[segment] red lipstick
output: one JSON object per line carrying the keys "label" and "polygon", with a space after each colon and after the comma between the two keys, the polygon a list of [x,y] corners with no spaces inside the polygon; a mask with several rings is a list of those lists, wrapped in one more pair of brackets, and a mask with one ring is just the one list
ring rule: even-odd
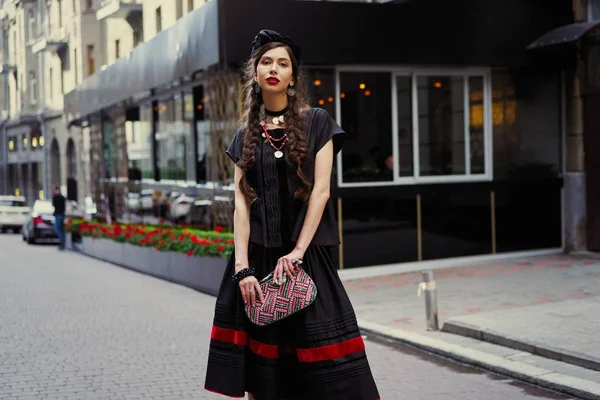
{"label": "red lipstick", "polygon": [[267,83],[269,83],[271,85],[275,85],[279,83],[280,82],[279,79],[278,79],[274,77],[271,77],[266,79]]}

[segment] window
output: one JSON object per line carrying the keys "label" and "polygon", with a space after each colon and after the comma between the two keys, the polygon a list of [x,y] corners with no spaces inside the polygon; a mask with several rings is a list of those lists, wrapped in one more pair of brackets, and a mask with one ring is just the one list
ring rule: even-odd
{"label": "window", "polygon": [[77,14],[77,1],[79,0],[72,0],[72,14],[75,15]]}
{"label": "window", "polygon": [[561,132],[560,77],[557,72],[542,72],[534,75],[525,73],[521,74],[507,71],[493,71],[492,76],[492,106],[491,119],[493,126],[493,159],[494,179],[522,179],[526,178],[539,179],[554,178],[558,176],[561,170]]}
{"label": "window", "polygon": [[187,0],[187,11],[190,12],[194,9],[194,0]]}
{"label": "window", "polygon": [[176,20],[180,19],[183,15],[183,6],[182,1],[185,1],[183,0],[177,0],[176,3]]}
{"label": "window", "polygon": [[49,89],[49,98],[50,102],[52,102],[54,97],[53,87],[54,85],[54,78],[53,69],[52,66],[49,70],[49,83],[48,81]]}
{"label": "window", "polygon": [[588,19],[591,21],[600,20],[600,0],[588,0]]}
{"label": "window", "polygon": [[36,104],[37,100],[37,92],[38,90],[37,85],[37,81],[35,72],[30,71],[29,74],[30,95],[30,101],[32,104]]}
{"label": "window", "polygon": [[12,136],[8,138],[8,148],[9,152],[14,152],[18,151],[17,147],[16,138],[13,136]]}
{"label": "window", "polygon": [[141,32],[138,30],[133,30],[133,45],[134,47],[138,45],[141,41]]}
{"label": "window", "polygon": [[115,41],[115,59],[119,59],[120,57],[120,40],[118,39],[116,40]]}
{"label": "window", "polygon": [[61,95],[63,95],[65,91],[64,86],[65,81],[64,76],[66,68],[64,62],[67,60],[61,59],[60,68],[60,91]]}
{"label": "window", "polygon": [[56,3],[58,3],[58,9],[57,7],[58,17],[58,24],[59,28],[61,28],[63,27],[62,8],[62,1],[60,0]]}
{"label": "window", "polygon": [[74,49],[73,50],[73,59],[71,62],[71,67],[72,67],[74,71],[75,81],[75,85],[78,85],[79,83],[78,63],[78,52],[76,48]]}
{"label": "window", "polygon": [[33,10],[29,10],[28,13],[28,39],[32,41],[35,37],[35,15]]}
{"label": "window", "polygon": [[[346,68],[338,72],[341,125],[347,134],[343,150],[339,156],[337,168],[339,186],[350,186],[404,184],[483,180],[491,180],[491,136],[489,91],[485,85],[490,82],[489,71],[440,71],[398,70],[367,72]],[[318,105],[322,107],[331,99],[320,99]]]}
{"label": "window", "polygon": [[162,16],[161,7],[158,7],[155,11],[155,19],[156,29],[156,33],[158,33],[162,31]]}
{"label": "window", "polygon": [[28,134],[23,134],[22,137],[23,148],[24,150],[28,148],[29,146],[29,139],[27,135]]}
{"label": "window", "polygon": [[95,71],[94,58],[94,45],[87,45],[87,56],[88,72],[88,76],[93,75]]}
{"label": "window", "polygon": [[93,0],[85,0],[86,10],[89,10],[93,9],[94,3],[93,5]]}

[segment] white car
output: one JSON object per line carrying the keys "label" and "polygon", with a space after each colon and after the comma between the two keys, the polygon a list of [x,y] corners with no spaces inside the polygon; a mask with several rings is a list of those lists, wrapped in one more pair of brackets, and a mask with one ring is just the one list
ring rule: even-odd
{"label": "white car", "polygon": [[0,196],[0,231],[5,232],[9,229],[16,233],[20,232],[23,225],[25,223],[30,212],[30,208],[27,206],[26,199],[21,196]]}
{"label": "white car", "polygon": [[170,219],[175,222],[179,220],[186,219],[190,214],[191,208],[194,203],[195,198],[179,192],[172,192],[169,198],[170,207],[169,209],[170,215]]}

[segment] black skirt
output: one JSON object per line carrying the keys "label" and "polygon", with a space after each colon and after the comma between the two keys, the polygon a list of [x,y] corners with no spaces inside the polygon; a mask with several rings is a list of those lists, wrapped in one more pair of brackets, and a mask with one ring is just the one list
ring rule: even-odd
{"label": "black skirt", "polygon": [[[253,394],[257,400],[303,399],[320,400],[378,400],[379,395],[367,359],[363,340],[358,328],[354,311],[334,265],[330,247],[310,246],[305,254],[303,268],[315,282],[318,292],[316,299],[309,307],[285,319],[271,325],[260,327],[253,324],[248,320],[238,285],[231,278],[234,272],[234,256],[229,260],[216,302],[205,385],[206,390],[232,397],[243,398],[246,392]],[[277,259],[290,252],[283,248],[267,248],[251,243],[249,247],[249,261],[256,270],[259,281],[276,267]]]}

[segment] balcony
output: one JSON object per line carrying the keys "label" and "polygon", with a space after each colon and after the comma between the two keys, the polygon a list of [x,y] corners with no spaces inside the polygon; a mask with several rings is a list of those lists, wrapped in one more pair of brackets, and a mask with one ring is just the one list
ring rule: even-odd
{"label": "balcony", "polygon": [[0,53],[0,75],[2,75],[10,73],[15,71],[16,70],[16,66],[5,53],[1,52]]}
{"label": "balcony", "polygon": [[47,51],[57,53],[67,47],[68,40],[67,33],[65,27],[57,28],[50,30],[45,26],[42,33],[38,39],[34,42],[31,48],[32,53],[36,54],[42,51]]}
{"label": "balcony", "polygon": [[143,7],[140,0],[102,0],[100,3],[100,7],[96,13],[97,20],[102,20],[106,18],[120,18],[128,20],[133,19],[141,19]]}

